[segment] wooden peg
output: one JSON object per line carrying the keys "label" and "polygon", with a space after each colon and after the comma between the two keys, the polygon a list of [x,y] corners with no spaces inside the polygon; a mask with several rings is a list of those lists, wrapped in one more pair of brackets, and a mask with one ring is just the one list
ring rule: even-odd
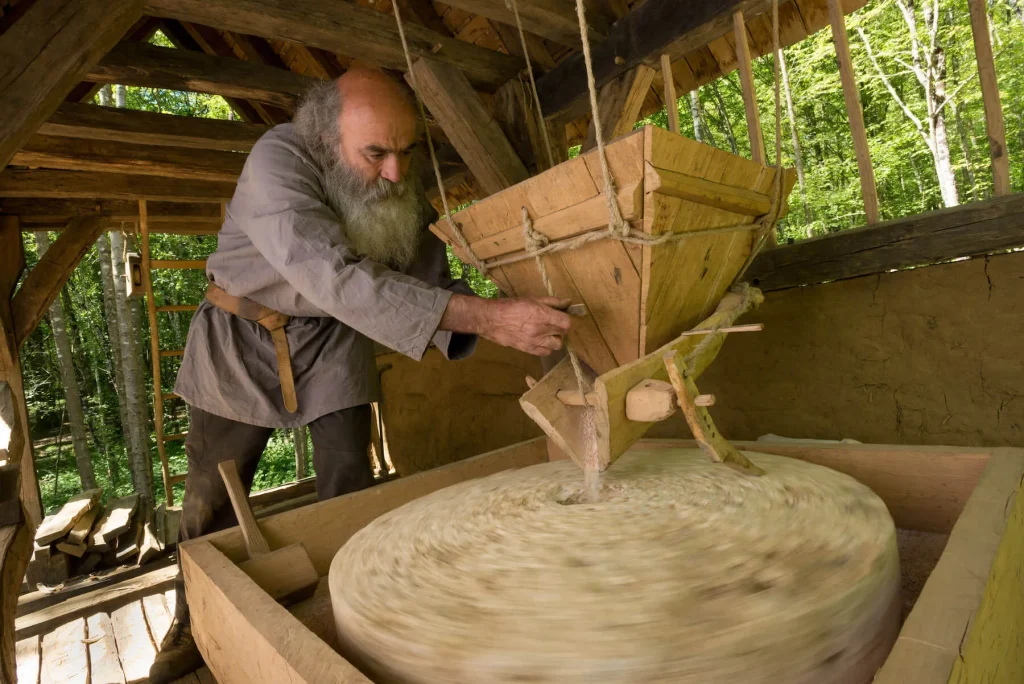
{"label": "wooden peg", "polygon": [[525,377],[525,381],[529,389],[533,389],[537,384],[537,380],[531,376],[528,375]]}

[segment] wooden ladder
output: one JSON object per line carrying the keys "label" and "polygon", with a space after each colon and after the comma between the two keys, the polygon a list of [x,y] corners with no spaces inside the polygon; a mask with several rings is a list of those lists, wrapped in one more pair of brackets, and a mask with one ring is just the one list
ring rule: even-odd
{"label": "wooden ladder", "polygon": [[152,269],[205,269],[206,260],[154,260],[150,258],[149,226],[147,200],[139,200],[139,211],[141,238],[141,268],[150,328],[154,402],[154,423],[158,453],[161,461],[161,467],[167,506],[174,504],[173,485],[183,482],[187,473],[171,474],[166,449],[166,442],[183,441],[188,432],[166,434],[164,430],[164,417],[163,402],[181,398],[173,392],[162,392],[161,360],[166,357],[183,357],[184,349],[165,350],[160,348],[157,313],[195,311],[199,304],[156,305],[151,275]]}

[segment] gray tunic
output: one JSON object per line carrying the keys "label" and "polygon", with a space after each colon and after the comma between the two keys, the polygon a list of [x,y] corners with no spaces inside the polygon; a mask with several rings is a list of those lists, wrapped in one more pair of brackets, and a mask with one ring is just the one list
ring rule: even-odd
{"label": "gray tunic", "polygon": [[477,338],[436,330],[453,291],[472,294],[466,283],[451,280],[443,243],[426,230],[416,261],[401,274],[353,253],[337,215],[324,202],[319,167],[299,145],[291,123],[271,129],[256,143],[247,160],[226,213],[217,248],[207,261],[207,276],[232,295],[246,297],[294,317],[286,326],[299,410],[293,415],[284,409],[273,344],[268,332],[257,324],[218,309],[205,300],[194,315],[174,390],[190,405],[233,420],[266,427],[296,427],[329,413],[380,399],[373,340],[419,361],[432,341],[451,360],[470,355]]}

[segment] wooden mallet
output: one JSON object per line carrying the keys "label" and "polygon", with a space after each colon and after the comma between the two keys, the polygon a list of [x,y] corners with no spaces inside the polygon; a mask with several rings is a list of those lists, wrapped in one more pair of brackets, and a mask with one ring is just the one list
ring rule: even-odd
{"label": "wooden mallet", "polygon": [[235,461],[229,460],[218,463],[218,468],[225,485],[241,529],[250,559],[239,564],[239,568],[251,578],[274,599],[284,604],[293,603],[312,596],[316,590],[320,578],[304,546],[299,542],[271,552],[267,541],[259,528],[240,478]]}

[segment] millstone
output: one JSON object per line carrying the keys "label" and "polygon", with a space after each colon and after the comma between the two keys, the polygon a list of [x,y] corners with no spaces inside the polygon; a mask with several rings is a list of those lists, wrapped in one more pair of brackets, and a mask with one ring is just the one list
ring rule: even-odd
{"label": "millstone", "polygon": [[872,491],[846,475],[792,458],[746,453],[767,475],[752,478],[710,461],[694,448],[628,452],[601,477],[599,502],[587,504],[580,470],[570,462],[547,463],[455,485],[402,506],[365,527],[338,552],[330,569],[330,593],[343,652],[377,681],[466,683],[803,682],[868,682],[887,654],[898,631],[899,568],[894,524],[883,502]]}

